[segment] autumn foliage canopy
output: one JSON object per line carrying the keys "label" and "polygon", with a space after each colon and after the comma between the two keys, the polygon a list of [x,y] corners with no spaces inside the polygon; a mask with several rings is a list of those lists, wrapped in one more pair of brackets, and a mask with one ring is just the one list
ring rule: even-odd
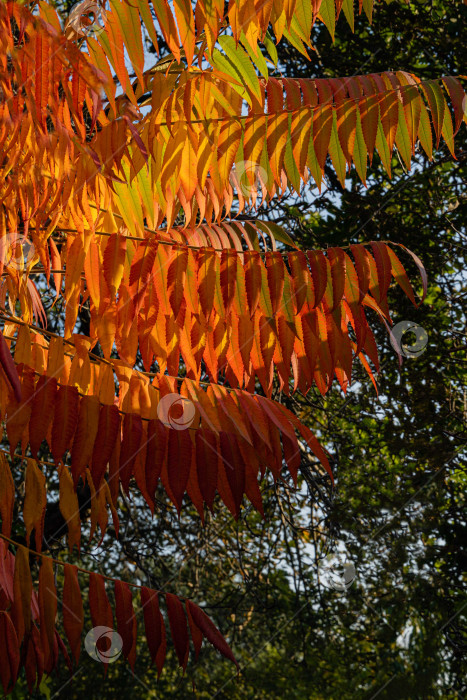
{"label": "autumn foliage canopy", "polygon": [[[235,664],[231,648],[200,606],[190,600],[86,571],[70,561],[86,548],[77,491],[85,484],[89,490],[90,540],[104,537],[110,516],[118,538],[120,494],[143,496],[150,514],[157,518],[156,490],[161,483],[177,512],[188,497],[202,518],[217,496],[237,519],[245,497],[262,514],[260,483],[268,475],[298,481],[302,451],[313,451],[319,468],[334,479],[326,453],[308,427],[272,396],[274,391],[307,393],[314,383],[323,396],[335,380],[347,391],[354,361],[362,363],[371,380],[379,369],[376,344],[369,321],[378,318],[389,327],[388,289],[394,280],[414,304],[422,302],[427,282],[419,257],[395,243],[376,241],[323,250],[300,250],[283,228],[255,215],[260,206],[308,182],[322,189],[325,167],[333,167],[342,186],[351,167],[365,184],[373,158],[378,158],[389,175],[395,151],[409,170],[416,148],[430,158],[442,138],[455,159],[454,137],[465,117],[465,95],[460,77],[445,76],[423,81],[404,71],[328,79],[283,79],[269,76],[277,42],[285,40],[306,56],[312,53],[311,30],[320,21],[334,37],[336,21],[343,14],[353,30],[354,11],[372,16],[373,0],[300,0],[230,0],[226,13],[224,0],[112,0],[104,6],[85,0],[64,21],[46,0],[33,3],[0,2],[0,431],[8,448],[0,452],[0,649],[0,675],[5,693],[12,690],[23,665],[30,690],[64,658],[71,667],[80,661],[83,627],[83,598],[87,597],[93,625],[116,629],[123,640],[123,654],[134,668],[139,629],[160,674],[169,642],[185,670],[191,644],[197,657],[204,637]],[[49,499],[59,500],[71,555],[65,563],[49,556],[43,541],[44,516]],[[423,294],[417,299],[402,262],[412,257],[421,272]],[[151,68],[143,44],[151,41],[158,56],[161,38],[168,50]],[[75,332],[83,309],[89,313],[88,335]],[[59,333],[48,330],[48,315],[60,312]],[[21,469],[21,484],[14,483],[13,467]],[[23,524],[24,542],[17,541],[18,521]],[[62,591],[56,584],[55,570],[61,569]],[[54,307],[42,302],[54,290]],[[135,604],[143,612],[138,624]]]}

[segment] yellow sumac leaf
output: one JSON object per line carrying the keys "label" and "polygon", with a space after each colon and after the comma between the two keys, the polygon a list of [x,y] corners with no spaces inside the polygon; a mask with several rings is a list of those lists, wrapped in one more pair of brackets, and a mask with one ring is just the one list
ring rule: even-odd
{"label": "yellow sumac leaf", "polygon": [[141,84],[143,84],[144,56],[141,28],[141,22],[137,6],[130,3],[112,0],[111,5],[116,14],[116,21],[121,31],[126,49],[136,74]]}

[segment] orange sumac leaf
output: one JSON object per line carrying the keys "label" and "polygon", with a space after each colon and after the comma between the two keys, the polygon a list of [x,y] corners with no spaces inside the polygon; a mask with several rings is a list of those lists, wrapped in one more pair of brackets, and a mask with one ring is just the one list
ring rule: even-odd
{"label": "orange sumac leaf", "polygon": [[141,303],[141,299],[144,292],[150,281],[158,248],[158,242],[152,240],[141,243],[138,247],[134,256],[130,270],[129,283],[131,292],[134,298],[135,309],[137,310]]}
{"label": "orange sumac leaf", "polygon": [[371,245],[376,265],[378,277],[378,291],[370,286],[370,290],[380,304],[386,297],[391,279],[391,263],[388,254],[386,244],[379,242],[371,242]]}
{"label": "orange sumac leaf", "polygon": [[59,470],[59,503],[60,511],[66,522],[68,529],[68,544],[71,552],[75,544],[80,549],[81,525],[78,500],[73,484],[72,477],[68,467],[64,465],[60,465]]}
{"label": "orange sumac leaf", "polygon": [[288,253],[288,259],[292,274],[292,280],[294,292],[294,297],[296,308],[296,313],[299,314],[307,298],[308,290],[312,283],[311,277],[309,271],[305,254],[303,251],[292,251]]}
{"label": "orange sumac leaf", "polygon": [[370,269],[369,254],[362,244],[353,244],[350,248],[355,261],[355,267],[357,272],[359,285],[360,297],[360,301],[364,298],[368,291],[370,282]]}
{"label": "orange sumac leaf", "polygon": [[259,302],[261,290],[262,277],[261,268],[263,264],[260,255],[257,251],[248,251],[244,253],[245,259],[245,282],[247,298],[250,312],[250,316],[253,316]]}
{"label": "orange sumac leaf", "polygon": [[423,264],[417,255],[407,248],[402,244],[396,244],[408,253],[412,258],[417,267],[421,277],[423,289],[422,297],[419,303],[421,304],[425,298],[427,293],[427,274],[425,268]]}
{"label": "orange sumac leaf", "polygon": [[13,586],[14,596],[12,607],[12,617],[19,640],[23,640],[24,635],[29,633],[31,625],[31,609],[32,587],[32,581],[29,563],[29,556],[28,551],[24,546],[19,546],[16,552]]}
{"label": "orange sumac leaf", "polygon": [[416,302],[412,286],[408,278],[407,274],[403,265],[392,249],[386,245],[386,249],[391,263],[391,273],[398,284],[409,298],[415,306]]}
{"label": "orange sumac leaf", "polygon": [[103,267],[104,277],[110,291],[111,299],[115,298],[122,280],[124,271],[124,264],[126,252],[126,236],[120,232],[114,233],[110,236],[104,251],[103,262]]}
{"label": "orange sumac leaf", "polygon": [[267,278],[271,301],[274,314],[277,314],[283,303],[284,277],[286,272],[282,256],[282,254],[278,252],[275,252],[266,254],[266,260]]}
{"label": "orange sumac leaf", "polygon": [[354,147],[356,133],[357,117],[357,109],[355,104],[350,103],[346,103],[338,105],[336,110],[337,114],[337,125],[339,141],[345,158],[348,163],[350,163],[352,158]]}
{"label": "orange sumac leaf", "polygon": [[188,66],[191,66],[195,49],[195,22],[191,5],[183,0],[175,0],[174,4],[175,14],[177,21],[178,29],[180,37],[180,42],[185,50]]}
{"label": "orange sumac leaf", "polygon": [[449,76],[446,76],[442,78],[444,85],[448,92],[451,99],[455,117],[455,132],[457,132],[464,118],[465,112],[465,104],[466,94],[461,84],[457,78]]}
{"label": "orange sumac leaf", "polygon": [[321,171],[323,171],[328,151],[332,128],[333,118],[333,109],[331,105],[322,105],[313,110],[313,143],[316,156]]}
{"label": "orange sumac leaf", "polygon": [[236,251],[227,249],[222,251],[221,255],[220,274],[220,280],[224,305],[226,314],[230,312],[231,307],[235,292],[235,287],[237,280],[237,274],[238,256]]}
{"label": "orange sumac leaf", "polygon": [[175,317],[177,317],[183,299],[186,276],[186,270],[188,262],[188,252],[186,248],[177,245],[173,247],[170,256],[171,262],[168,269],[167,276],[167,280],[170,304],[172,308]]}
{"label": "orange sumac leaf", "polygon": [[330,263],[333,294],[333,306],[330,312],[337,308],[341,301],[344,293],[345,279],[346,270],[345,265],[345,255],[343,250],[339,248],[330,248],[328,251],[328,259]]}
{"label": "orange sumac leaf", "polygon": [[31,400],[34,390],[34,369],[23,365],[17,365],[18,374],[21,378],[21,400],[19,404],[13,396],[8,404],[6,425],[8,438],[10,445],[10,454],[13,455],[18,443],[24,436],[25,430],[29,423],[32,407]]}
{"label": "orange sumac leaf", "polygon": [[216,278],[218,263],[217,253],[213,249],[207,248],[201,248],[198,252],[196,260],[198,287],[198,292],[201,308],[205,316],[209,317],[213,308],[214,300],[214,295],[216,284]]}
{"label": "orange sumac leaf", "polygon": [[284,456],[286,462],[290,473],[295,484],[297,483],[298,470],[299,470],[301,463],[301,452],[297,439],[293,440],[290,435],[282,434],[282,441]]}
{"label": "orange sumac leaf", "polygon": [[30,538],[32,530],[35,530],[35,549],[40,553],[42,545],[43,528],[46,505],[46,498],[45,477],[34,459],[28,459],[27,464],[25,484],[25,496],[23,508],[23,517],[26,529],[26,541],[29,547]]}
{"label": "orange sumac leaf", "polygon": [[437,147],[439,146],[439,142],[441,135],[441,131],[444,118],[444,113],[447,108],[446,102],[443,93],[437,80],[428,80],[421,83],[421,84],[429,105],[431,114],[431,119],[437,139]]}

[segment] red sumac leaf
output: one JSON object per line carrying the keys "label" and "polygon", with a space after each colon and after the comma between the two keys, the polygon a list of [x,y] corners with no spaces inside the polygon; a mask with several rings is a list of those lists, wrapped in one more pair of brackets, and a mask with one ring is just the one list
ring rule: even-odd
{"label": "red sumac leaf", "polygon": [[130,481],[138,453],[141,448],[141,444],[143,432],[142,420],[140,415],[128,413],[124,415],[123,424],[123,435],[120,454],[120,478],[124,490],[128,495]]}
{"label": "red sumac leaf", "polygon": [[163,463],[166,457],[167,446],[169,433],[171,429],[166,427],[159,419],[149,420],[145,470],[146,482],[146,487],[149,495],[153,501],[161,472]]}
{"label": "red sumac leaf", "polygon": [[11,470],[6,457],[3,452],[0,452],[0,491],[1,495],[0,502],[0,514],[2,522],[2,531],[6,536],[10,536],[13,519],[13,515],[15,499],[15,486]]}
{"label": "red sumac leaf", "polygon": [[122,638],[123,643],[122,652],[126,659],[127,658],[133,671],[136,659],[136,632],[137,622],[133,607],[131,590],[127,583],[122,581],[115,581],[115,609],[117,624],[117,632]]}
{"label": "red sumac leaf", "polygon": [[65,645],[60,635],[55,630],[55,650],[54,648],[55,659],[58,660],[58,651],[60,650],[62,653],[64,658],[70,674],[73,672],[73,668],[71,660]]}
{"label": "red sumac leaf", "polygon": [[96,489],[98,489],[104,475],[118,436],[118,432],[120,425],[120,415],[118,409],[115,405],[102,405],[100,409],[98,429],[93,451],[91,472],[94,485]]}
{"label": "red sumac leaf", "polygon": [[245,466],[236,443],[235,437],[221,430],[220,437],[220,452],[227,478],[234,501],[235,507],[235,517],[238,518],[243,495],[245,491]]}
{"label": "red sumac leaf", "polygon": [[190,471],[192,450],[193,445],[188,430],[183,430],[169,429],[168,453],[167,458],[167,470],[170,489],[174,497],[177,509],[180,513],[184,493],[185,493]]}
{"label": "red sumac leaf", "polygon": [[195,651],[195,660],[197,660],[200,652],[203,639],[203,633],[196,624],[193,619],[190,609],[189,604],[187,600],[185,606],[189,624],[192,639]]}
{"label": "red sumac leaf", "polygon": [[5,696],[15,683],[18,672],[20,659],[19,644],[14,624],[7,612],[0,611],[0,648],[2,652],[0,655],[0,676]]}
{"label": "red sumac leaf", "polygon": [[164,620],[160,611],[158,593],[143,586],[141,589],[141,601],[143,610],[146,638],[152,661],[152,663],[156,663],[159,677],[164,664],[166,652],[166,633]]}
{"label": "red sumac leaf", "polygon": [[25,654],[24,665],[29,693],[33,692],[34,686],[38,687],[44,671],[44,658],[41,647],[39,632],[34,625],[31,629],[31,633],[28,637],[26,643],[26,652]]}
{"label": "red sumac leaf", "polygon": [[187,609],[189,609],[192,618],[195,623],[202,632],[205,637],[221,654],[233,662],[238,668],[238,664],[231,650],[223,636],[203,610],[198,606],[187,600]]}
{"label": "red sumac leaf", "polygon": [[61,461],[66,450],[71,448],[72,440],[76,427],[78,415],[79,403],[79,396],[78,389],[74,386],[60,386],[56,397],[54,419],[52,430],[52,443],[51,448],[55,462]]}
{"label": "red sumac leaf", "polygon": [[76,664],[78,664],[81,646],[81,637],[84,617],[82,599],[77,573],[77,569],[74,565],[64,564],[64,571],[63,603],[62,612],[64,629],[70,646],[71,652]]}
{"label": "red sumac leaf", "polygon": [[89,395],[81,398],[77,425],[73,442],[71,453],[71,469],[73,477],[73,481],[76,489],[79,478],[84,472],[86,467],[91,464],[95,439],[97,434],[99,422],[100,403],[98,397],[94,395]]}
{"label": "red sumac leaf", "polygon": [[39,574],[39,599],[40,621],[40,629],[41,645],[46,659],[53,655],[55,634],[55,618],[57,610],[57,599],[52,559],[43,556]]}
{"label": "red sumac leaf", "polygon": [[89,576],[89,604],[92,622],[94,627],[99,626],[113,627],[113,619],[112,610],[107,595],[105,587],[105,581],[103,577],[93,572]]}
{"label": "red sumac leaf", "polygon": [[220,280],[222,293],[226,314],[229,313],[235,293],[235,287],[237,279],[237,268],[238,260],[237,251],[228,249],[221,251]]}
{"label": "red sumac leaf", "polygon": [[312,275],[315,295],[314,304],[315,308],[320,303],[326,290],[328,279],[328,265],[327,260],[323,252],[311,250],[312,251],[307,251],[307,255]]}
{"label": "red sumac leaf", "polygon": [[342,299],[344,292],[346,270],[345,263],[345,254],[343,250],[339,248],[331,248],[327,250],[328,255],[328,259],[330,263],[331,271],[333,295],[333,306],[331,310],[332,311],[338,307]]}
{"label": "red sumac leaf", "polygon": [[42,442],[46,436],[48,428],[53,417],[57,390],[57,382],[56,378],[45,375],[41,375],[38,380],[35,388],[30,421],[29,426],[29,439],[32,455],[36,457]]}
{"label": "red sumac leaf", "polygon": [[202,496],[208,507],[212,509],[213,503],[217,488],[218,467],[219,455],[219,447],[215,433],[209,429],[203,428],[196,431],[196,459],[198,482]]}
{"label": "red sumac leaf", "polygon": [[186,615],[183,605],[177,596],[167,593],[166,596],[166,602],[172,638],[179,661],[181,667],[185,670],[187,665],[189,650],[189,641]]}
{"label": "red sumac leaf", "polygon": [[3,369],[8,380],[13,390],[17,402],[19,403],[22,397],[21,390],[21,386],[15,364],[12,357],[9,349],[2,332],[0,330],[0,364]]}

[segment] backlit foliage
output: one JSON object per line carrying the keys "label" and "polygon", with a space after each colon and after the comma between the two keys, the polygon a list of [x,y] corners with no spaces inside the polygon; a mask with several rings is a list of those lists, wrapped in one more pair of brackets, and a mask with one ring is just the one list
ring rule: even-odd
{"label": "backlit foliage", "polygon": [[[313,50],[309,35],[316,20],[324,23],[332,36],[341,12],[354,29],[353,0],[231,0],[224,17],[224,1],[111,0],[95,26],[88,17],[99,6],[85,0],[64,24],[53,7],[43,0],[33,7],[16,2],[0,3],[0,414],[10,452],[0,452],[0,643],[0,674],[5,693],[11,690],[23,665],[30,689],[55,667],[62,653],[70,665],[79,661],[83,623],[82,589],[86,587],[93,626],[116,628],[123,639],[123,655],[135,666],[137,626],[131,590],[142,604],[146,641],[159,673],[164,665],[168,628],[180,665],[186,669],[191,639],[197,657],[203,637],[234,662],[228,644],[200,607],[188,600],[112,579],[115,620],[104,577],[41,553],[46,503],[46,469],[57,471],[60,510],[67,524],[70,553],[83,547],[77,489],[81,483],[90,488],[91,536],[105,537],[109,514],[118,537],[118,494],[139,491],[157,518],[156,490],[160,481],[178,513],[187,494],[202,519],[217,495],[237,519],[244,497],[262,514],[260,485],[268,469],[275,478],[298,478],[302,451],[311,450],[333,480],[328,458],[311,431],[272,396],[273,384],[285,393],[308,392],[313,384],[325,395],[335,378],[345,393],[357,359],[373,379],[379,360],[368,311],[390,324],[387,293],[394,279],[414,304],[418,302],[399,256],[411,255],[420,270],[425,294],[427,279],[416,255],[384,241],[320,250],[301,251],[281,227],[256,217],[259,206],[311,182],[321,189],[326,165],[331,163],[342,185],[352,166],[364,184],[374,156],[379,158],[389,175],[395,148],[407,169],[419,147],[429,159],[442,138],[455,159],[454,136],[465,117],[465,93],[458,77],[423,80],[403,71],[330,79],[283,79],[268,76],[275,54],[274,41],[286,40],[305,55]],[[179,406],[190,405],[194,414],[186,430],[175,429],[162,419],[159,408],[166,395],[180,395]],[[24,490],[20,507],[28,547],[15,543],[13,515],[18,496],[10,465],[19,458],[24,466]],[[64,310],[60,334],[49,332],[42,293],[53,280],[56,307]],[[63,623],[68,647],[55,629],[58,594],[53,569],[64,566]],[[142,41],[151,40],[157,53],[159,35],[172,52],[148,69]],[[90,314],[89,336],[75,332],[82,309]],[[357,9],[371,20],[373,0],[363,0]]]}

